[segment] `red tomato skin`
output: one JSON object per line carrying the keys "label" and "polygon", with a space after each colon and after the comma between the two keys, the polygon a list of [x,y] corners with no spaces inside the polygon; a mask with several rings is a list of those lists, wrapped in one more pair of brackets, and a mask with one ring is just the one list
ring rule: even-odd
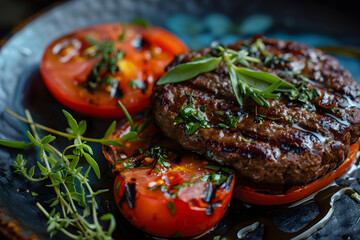
{"label": "red tomato skin", "polygon": [[[189,237],[201,234],[213,228],[224,215],[229,205],[231,198],[231,193],[234,186],[234,180],[232,183],[230,189],[230,194],[224,194],[220,205],[214,208],[212,216],[207,216],[205,208],[192,206],[190,202],[185,202],[177,198],[175,199],[166,198],[160,195],[157,197],[145,195],[137,192],[135,203],[135,208],[131,209],[126,201],[122,201],[120,196],[123,196],[125,192],[125,184],[126,182],[121,175],[117,175],[114,186],[114,192],[115,200],[119,207],[120,211],[129,222],[136,227],[150,234],[161,237],[171,237],[180,233],[180,237]],[[166,205],[171,201],[174,203],[174,207],[176,210],[174,217]],[[122,182],[118,188],[117,187],[118,182]]]}
{"label": "red tomato skin", "polygon": [[[86,41],[86,36],[90,35],[95,38],[115,40],[122,32],[122,23],[107,23],[80,29],[57,39],[47,46],[42,58],[40,65],[40,71],[45,84],[49,90],[58,101],[64,105],[80,113],[108,119],[118,118],[125,115],[119,106],[116,98],[111,98],[109,94],[104,92],[99,94],[99,90],[94,94],[89,93],[84,87],[79,86],[79,82],[85,81],[92,68],[99,60],[95,59],[85,59],[81,54],[82,51],[90,46]],[[188,49],[182,41],[170,32],[158,27],[144,28],[132,25],[127,25],[126,37],[128,35],[129,41],[136,36],[136,33],[140,34],[150,45],[161,49],[161,55],[150,58],[145,65],[143,52],[136,51],[129,43],[121,43],[116,45],[117,49],[123,49],[126,53],[124,60],[129,61],[135,65],[134,73],[129,78],[139,79],[146,82],[147,87],[144,93],[139,89],[132,89],[128,83],[131,79],[125,79],[119,82],[119,85],[124,92],[124,96],[120,99],[130,113],[140,112],[146,107],[150,105],[150,97],[154,83],[164,72],[166,65],[171,62],[175,54],[186,52]],[[73,39],[77,39],[81,44],[81,46],[76,54],[68,61],[64,63],[60,63],[59,56],[54,53],[54,45]]]}
{"label": "red tomato skin", "polygon": [[256,191],[259,189],[254,189],[246,186],[240,185],[235,185],[233,197],[247,203],[259,205],[277,205],[290,203],[301,199],[309,195],[331,183],[333,181],[344,174],[350,169],[352,164],[355,160],[360,144],[360,139],[357,142],[351,145],[350,152],[348,156],[344,162],[336,169],[328,173],[322,177],[308,184],[301,186],[294,186],[287,191],[286,193],[282,194],[264,194]]}
{"label": "red tomato skin", "polygon": [[[113,167],[113,172],[117,174],[114,184],[114,197],[120,211],[131,224],[143,231],[155,236],[168,238],[177,236],[188,237],[199,235],[213,228],[226,212],[230,202],[235,181],[234,173],[213,170],[205,167],[208,163],[199,155],[183,151],[178,151],[178,147],[160,133],[156,127],[154,121],[147,117],[139,116],[133,118],[133,124],[139,126],[145,123],[147,127],[137,136],[144,141],[132,141],[122,142],[123,147],[108,146],[103,149],[104,156]],[[130,123],[124,121],[117,126],[108,139],[119,139],[131,130]],[[151,155],[155,148],[162,146],[167,165],[156,160],[158,155]],[[222,179],[219,184],[214,180],[210,181],[212,174],[219,173],[227,180]],[[210,184],[215,189],[210,198],[206,197],[208,193]],[[136,195],[126,199],[135,188]],[[131,161],[137,162],[137,167],[131,168]],[[211,215],[208,209],[209,205],[214,207]]]}

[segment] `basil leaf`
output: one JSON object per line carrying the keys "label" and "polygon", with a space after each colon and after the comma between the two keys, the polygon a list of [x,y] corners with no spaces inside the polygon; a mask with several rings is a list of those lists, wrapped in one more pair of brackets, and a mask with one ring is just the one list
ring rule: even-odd
{"label": "basil leaf", "polygon": [[217,68],[222,58],[218,57],[210,57],[200,60],[181,64],[173,68],[164,74],[156,83],[157,85],[161,85],[173,83],[176,83],[188,80],[202,73],[209,72]]}

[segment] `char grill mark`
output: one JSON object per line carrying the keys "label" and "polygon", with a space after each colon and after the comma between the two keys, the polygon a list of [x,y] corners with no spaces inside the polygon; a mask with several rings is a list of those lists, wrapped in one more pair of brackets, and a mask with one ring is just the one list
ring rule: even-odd
{"label": "char grill mark", "polygon": [[[165,135],[177,141],[186,149],[196,151],[212,160],[227,163],[234,166],[240,173],[242,177],[253,178],[257,181],[272,184],[287,184],[288,179],[283,177],[290,174],[298,177],[290,179],[293,183],[302,184],[304,175],[294,174],[299,171],[296,165],[300,164],[305,165],[306,160],[310,158],[314,160],[312,165],[306,165],[306,168],[316,169],[316,172],[324,174],[329,167],[334,168],[339,162],[331,162],[331,151],[337,159],[343,159],[347,152],[341,141],[335,140],[332,133],[323,129],[325,133],[304,131],[308,126],[293,128],[293,124],[283,120],[272,120],[264,119],[260,125],[254,121],[254,114],[250,113],[241,114],[237,125],[228,129],[219,128],[218,123],[226,123],[227,119],[224,114],[228,112],[232,114],[240,112],[240,107],[233,103],[221,99],[217,99],[207,91],[203,92],[186,85],[177,84],[164,86],[163,92],[156,96],[161,97],[162,106],[155,106],[155,113],[156,121],[160,123]],[[186,93],[193,92],[192,102],[194,106],[202,106],[207,109],[206,114],[212,129],[199,129],[193,136],[185,135],[182,124],[176,127],[173,124],[181,106],[188,104]],[[263,175],[268,165],[276,166],[276,174]],[[312,172],[306,174],[306,179],[314,179],[317,175]],[[326,119],[338,128],[342,127],[334,120]],[[223,115],[218,114],[210,115],[216,111],[224,111]],[[341,149],[333,149],[333,146],[341,146]],[[248,142],[243,142],[242,137],[244,137]],[[281,159],[292,159],[285,161]],[[248,169],[254,169],[249,172]]]}
{"label": "char grill mark", "polygon": [[[221,65],[214,71],[202,74],[189,81],[181,83],[155,87],[152,99],[155,108],[154,113],[156,122],[166,136],[173,139],[186,149],[198,152],[209,159],[228,164],[236,168],[240,177],[255,183],[278,185],[296,185],[303,184],[323,175],[330,170],[336,168],[345,159],[349,152],[350,142],[355,140],[359,135],[359,124],[360,120],[359,105],[359,85],[352,79],[350,74],[345,70],[331,57],[324,55],[318,50],[297,43],[263,39],[267,50],[274,55],[289,54],[290,61],[271,65],[272,68],[251,65],[251,68],[275,74],[290,82],[300,80],[293,76],[283,77],[283,71],[293,71],[295,67],[304,76],[312,80],[313,85],[309,84],[309,88],[317,88],[322,95],[312,100],[316,110],[309,110],[299,103],[290,101],[286,97],[274,100],[269,99],[270,108],[258,106],[252,99],[246,99],[243,108],[238,105],[233,94],[225,66]],[[186,93],[192,93],[192,105],[198,109],[202,106],[207,109],[205,113],[212,128],[208,129],[201,128],[192,135],[185,135],[183,125],[174,125],[174,121],[181,107],[189,103]],[[211,55],[211,49],[207,48],[200,51],[180,55],[169,65],[168,69],[178,64],[190,61],[195,57]],[[226,129],[219,127],[219,123],[227,123],[226,114],[240,117],[237,125]],[[255,123],[255,111],[260,115],[266,116],[261,123]],[[243,42],[229,46],[236,50],[240,49]],[[336,103],[336,111],[325,107]],[[347,84],[351,85],[354,89],[347,89]],[[349,96],[342,96],[346,92]],[[323,98],[325,93],[328,99]],[[225,114],[216,114],[220,111]]]}

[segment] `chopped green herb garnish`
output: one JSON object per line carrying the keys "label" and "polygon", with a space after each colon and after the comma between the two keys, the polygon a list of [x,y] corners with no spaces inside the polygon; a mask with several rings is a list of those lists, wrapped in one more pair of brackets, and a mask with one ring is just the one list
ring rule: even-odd
{"label": "chopped green herb garnish", "polygon": [[294,101],[296,100],[302,103],[304,107],[310,109],[312,105],[310,101],[316,97],[320,96],[320,95],[317,90],[318,89],[312,88],[314,89],[309,89],[306,84],[306,81],[303,81],[303,82],[297,85],[296,88],[290,90],[289,92],[285,93],[285,94],[289,99]]}
{"label": "chopped green herb garnish", "polygon": [[178,185],[171,186],[172,189],[180,190],[181,189],[185,187],[186,186],[182,184],[178,184]]}
{"label": "chopped green herb garnish", "polygon": [[194,95],[193,92],[194,94],[194,90],[190,93],[185,93],[186,97],[187,96],[189,104],[192,104],[192,100]]}
{"label": "chopped green herb garnish", "polygon": [[239,116],[235,117],[233,117],[229,114],[226,113],[226,116],[228,124],[223,123],[219,123],[218,126],[222,128],[229,129],[227,128],[233,127],[237,124],[237,120],[238,121],[240,117]]}
{"label": "chopped green herb garnish", "polygon": [[216,171],[219,171],[221,168],[221,166],[212,164],[208,164],[202,167],[203,168],[208,169]]}
{"label": "chopped green herb garnish", "polygon": [[31,192],[31,195],[34,197],[39,195],[39,194],[35,192]]}
{"label": "chopped green herb garnish", "polygon": [[254,121],[259,124],[261,124],[263,119],[267,117],[265,116],[260,114],[256,114],[254,117]]}
{"label": "chopped green herb garnish", "polygon": [[[169,160],[167,160],[167,155],[168,151],[166,148],[158,146],[159,147],[154,147],[146,151],[138,158],[131,157],[114,163],[114,165],[122,164],[121,167],[118,166],[117,169],[142,168],[151,168],[155,167],[156,163],[161,168],[171,168],[171,164]],[[156,173],[160,172],[160,168],[155,168],[154,170]],[[151,158],[152,160],[151,162],[145,161],[146,158]]]}
{"label": "chopped green herb garnish", "polygon": [[113,77],[116,72],[120,71],[119,66],[118,68],[117,62],[122,59],[125,55],[124,51],[120,50],[114,50],[114,42],[108,40],[103,42],[99,42],[89,37],[88,36],[87,41],[94,46],[96,50],[95,53],[95,57],[100,59],[100,62],[95,65],[92,69],[89,75],[87,76],[86,87],[90,89],[94,89],[100,86],[112,86],[113,88],[117,88],[118,81]]}
{"label": "chopped green herb garnish", "polygon": [[223,123],[219,123],[218,126],[222,128],[228,129],[229,127],[229,126]]}
{"label": "chopped green herb garnish", "polygon": [[185,124],[185,134],[190,135],[194,134],[199,128],[210,128],[206,115],[203,112],[199,111],[192,106],[194,105],[189,104],[188,105],[182,106],[178,114],[175,119],[174,124],[175,125],[181,124]]}
{"label": "chopped green herb garnish", "polygon": [[122,32],[118,37],[118,41],[120,41],[120,42],[125,40],[125,37],[127,29],[127,24],[125,23],[123,23],[122,28],[123,26],[123,31]]}
{"label": "chopped green herb garnish", "polygon": [[232,127],[236,125],[240,117],[241,116],[234,117],[229,114],[226,114],[227,120],[230,127]]}

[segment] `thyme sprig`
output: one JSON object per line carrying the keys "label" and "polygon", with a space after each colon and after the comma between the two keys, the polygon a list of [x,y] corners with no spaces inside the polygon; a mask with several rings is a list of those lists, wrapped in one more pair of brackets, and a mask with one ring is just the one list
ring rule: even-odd
{"label": "thyme sprig", "polygon": [[[39,182],[47,181],[47,187],[53,188],[55,197],[49,201],[50,213],[39,201],[35,204],[48,219],[48,225],[47,229],[51,237],[59,231],[72,239],[110,239],[116,224],[114,216],[109,212],[99,217],[97,211],[98,205],[95,197],[109,189],[103,189],[94,191],[89,183],[89,173],[92,168],[97,176],[100,177],[100,170],[98,165],[91,155],[94,153],[91,148],[86,142],[88,141],[105,144],[115,144],[120,147],[119,139],[110,140],[105,139],[114,129],[115,123],[111,124],[104,137],[99,139],[82,137],[86,130],[86,122],[77,122],[68,112],[63,111],[70,128],[67,133],[46,127],[37,123],[33,122],[30,112],[25,110],[26,118],[22,117],[7,109],[6,111],[20,120],[29,124],[31,131],[27,131],[27,137],[31,143],[24,143],[13,141],[2,140],[0,144],[8,147],[21,148],[27,148],[33,146],[39,149],[39,161],[28,169],[28,162],[19,153],[13,164],[14,172],[22,175],[30,181]],[[38,131],[40,129],[74,140],[72,144],[60,151],[52,144],[56,137],[50,134],[41,138]],[[80,158],[84,158],[89,164],[88,168],[83,170],[83,166],[78,165]],[[108,221],[109,225],[108,229],[104,230],[100,221]],[[136,136],[132,133],[132,137]]]}
{"label": "thyme sprig", "polygon": [[[81,121],[79,124],[76,121],[69,113],[63,110],[64,115],[65,115],[70,126],[67,130],[67,132],[64,132],[44,126],[35,122],[30,121],[23,117],[8,109],[5,109],[5,111],[16,118],[37,128],[59,136],[64,137],[70,139],[74,139],[78,138],[83,141],[98,143],[105,145],[112,145],[120,147],[124,146],[120,143],[129,138],[135,139],[137,136],[137,132],[131,131],[126,135],[121,138],[115,139],[106,139],[112,132],[116,125],[115,120],[109,127],[102,138],[91,138],[82,136],[82,134],[86,129],[86,122]],[[14,148],[19,148],[22,144],[25,148],[32,146],[32,143],[26,143],[18,142],[10,141],[0,140],[0,145],[6,146]],[[16,147],[17,144],[19,147]]]}
{"label": "thyme sprig", "polygon": [[[213,42],[212,47],[213,57],[208,57],[198,58],[194,61],[178,65],[167,72],[157,81],[156,85],[162,85],[172,83],[176,83],[188,80],[201,74],[215,70],[222,61],[226,65],[232,87],[232,89],[236,99],[240,106],[243,106],[243,99],[250,97],[257,103],[262,106],[263,105],[269,106],[267,99],[274,99],[279,97],[280,95],[273,92],[287,92],[294,88],[293,85],[284,81],[280,78],[267,72],[257,71],[246,68],[251,64],[248,62],[261,63],[259,58],[249,56],[249,53],[245,48],[238,51],[226,48],[225,46],[217,42]],[[254,47],[264,55],[268,57],[268,53],[266,52],[261,40],[257,39],[254,44]],[[240,65],[246,66],[241,68]]]}

